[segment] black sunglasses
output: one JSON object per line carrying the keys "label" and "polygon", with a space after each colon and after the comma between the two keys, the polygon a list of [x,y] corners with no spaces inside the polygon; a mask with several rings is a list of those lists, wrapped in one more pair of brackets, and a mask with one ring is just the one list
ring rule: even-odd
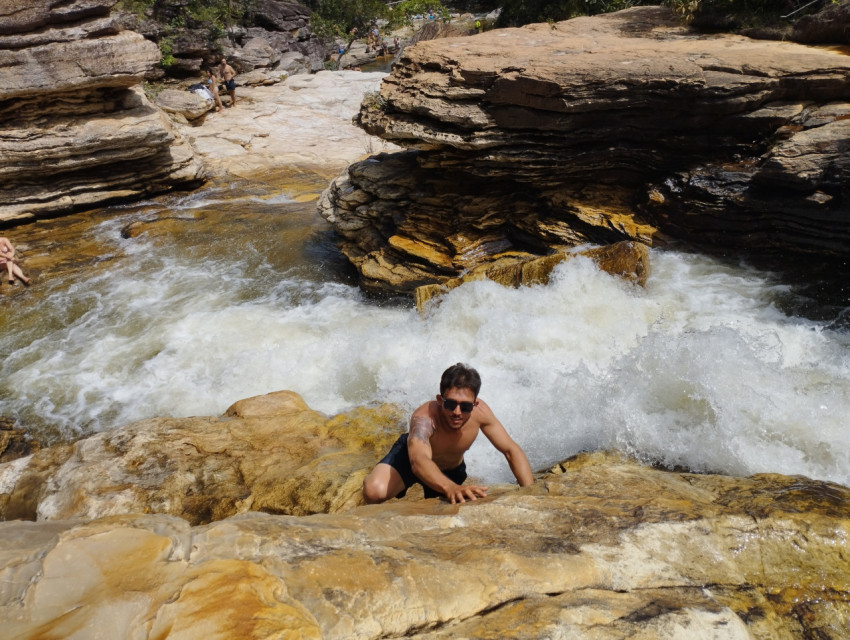
{"label": "black sunglasses", "polygon": [[455,400],[449,399],[443,399],[443,407],[448,411],[453,411],[456,407],[460,406],[461,412],[464,413],[471,413],[475,405],[474,402],[459,402]]}

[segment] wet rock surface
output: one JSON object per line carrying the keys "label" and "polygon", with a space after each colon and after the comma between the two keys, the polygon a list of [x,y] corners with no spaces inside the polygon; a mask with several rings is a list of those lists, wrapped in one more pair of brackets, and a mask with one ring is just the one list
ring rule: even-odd
{"label": "wet rock surface", "polygon": [[[846,637],[850,566],[846,549],[850,512],[850,493],[844,486],[769,473],[748,478],[676,473],[646,467],[613,453],[583,454],[538,474],[532,487],[492,486],[489,498],[460,505],[414,497],[375,506],[356,506],[360,479],[383,452],[396,426],[392,411],[359,409],[328,419],[310,410],[293,394],[282,392],[235,403],[225,417],[141,423],[58,450],[53,460],[37,455],[0,466],[0,490],[16,492],[22,484],[34,489],[33,468],[40,469],[53,496],[43,495],[41,520],[0,522],[0,569],[5,587],[0,594],[0,624],[13,637],[90,637],[97,632],[113,638],[355,638],[640,637],[737,638]],[[169,491],[184,504],[241,505],[235,510],[204,508],[175,518],[163,497]],[[257,499],[264,484],[267,498],[291,501],[293,513],[338,512],[295,517],[244,511],[279,509]]]}
{"label": "wet rock surface", "polygon": [[194,524],[207,523],[251,510],[297,515],[338,511],[361,503],[361,483],[371,465],[404,429],[404,417],[392,407],[356,411],[332,419],[309,409],[296,393],[280,392],[237,402],[221,418],[152,419],[86,438],[75,443],[43,449],[11,466],[0,467],[0,486],[5,488],[0,497],[0,516],[4,519],[46,519],[91,518],[130,513],[159,513],[179,516]]}
{"label": "wet rock surface", "polygon": [[[362,274],[365,287],[402,292],[457,276],[469,265],[464,254],[474,254],[478,265],[509,249],[544,254],[555,246],[635,240],[652,243],[672,236],[708,248],[847,258],[848,175],[846,110],[850,107],[850,58],[836,50],[727,35],[702,36],[681,25],[668,10],[657,7],[639,7],[614,14],[489,32],[471,37],[423,42],[407,48],[376,99],[364,101],[358,120],[367,131],[410,149],[406,153],[377,156],[353,166],[330,187],[319,208],[342,236],[341,248]],[[408,251],[408,247],[428,247],[428,251]]]}

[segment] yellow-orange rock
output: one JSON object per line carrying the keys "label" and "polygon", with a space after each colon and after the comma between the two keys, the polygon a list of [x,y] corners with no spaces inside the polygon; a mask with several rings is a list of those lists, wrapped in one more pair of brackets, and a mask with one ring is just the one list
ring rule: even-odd
{"label": "yellow-orange rock", "polygon": [[522,489],[494,488],[489,498],[460,505],[411,499],[334,514],[297,517],[250,513],[199,526],[168,515],[125,515],[86,520],[0,523],[0,628],[8,639],[69,638],[220,640],[274,638],[322,638],[326,640],[500,638],[535,640],[542,638],[687,638],[691,640],[738,640],[800,638],[844,639],[850,614],[850,489],[836,485],[777,475],[736,478],[660,471],[611,454],[595,453],[569,460],[538,476],[536,484]]}
{"label": "yellow-orange rock", "polygon": [[563,250],[541,257],[516,253],[499,256],[494,261],[477,267],[459,278],[450,279],[440,284],[423,285],[417,288],[414,293],[416,306],[420,313],[424,311],[428,302],[441,295],[467,282],[486,279],[508,286],[514,287],[548,283],[550,274],[555,266],[578,254],[593,259],[601,269],[613,275],[619,276],[637,285],[644,286],[650,274],[649,249],[644,245],[636,242],[621,242],[610,245],[583,250],[573,253]]}

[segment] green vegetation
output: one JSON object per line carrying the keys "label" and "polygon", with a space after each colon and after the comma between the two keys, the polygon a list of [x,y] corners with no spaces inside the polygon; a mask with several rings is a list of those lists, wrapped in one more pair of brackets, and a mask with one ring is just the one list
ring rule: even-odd
{"label": "green vegetation", "polygon": [[190,0],[184,3],[176,3],[169,0],[119,0],[118,7],[142,17],[154,19],[165,27],[165,33],[158,42],[162,55],[160,66],[166,69],[174,64],[176,60],[173,54],[173,38],[177,31],[184,28],[201,29],[207,30],[211,50],[215,48],[216,41],[225,34],[228,28],[243,23],[256,0]]}
{"label": "green vegetation", "polygon": [[838,4],[838,0],[609,0],[502,0],[502,11],[497,26],[519,26],[533,22],[559,21],[582,15],[593,15],[626,9],[635,6],[661,4],[668,6],[688,20],[703,20],[708,23],[723,17],[727,23],[733,22],[739,26],[781,24],[796,20],[801,16],[819,11],[829,4]]}
{"label": "green vegetation", "polygon": [[639,0],[503,0],[502,11],[496,26],[519,26],[533,22],[553,22],[563,20],[582,15],[592,15],[611,12],[643,4],[658,4],[658,0],[651,2],[643,2]]}
{"label": "green vegetation", "polygon": [[367,92],[364,96],[361,106],[369,110],[374,111],[382,109],[387,103],[381,95],[379,91],[373,91],[371,92]]}
{"label": "green vegetation", "polygon": [[426,15],[431,11],[438,19],[449,20],[449,10],[438,0],[405,0],[388,4],[382,0],[305,0],[305,4],[314,11],[311,21],[313,32],[323,37],[348,37],[353,39],[355,28],[357,37],[365,37],[372,24],[379,20],[386,21],[386,29],[391,30],[402,25],[409,24],[412,16],[418,14]]}
{"label": "green vegetation", "polygon": [[173,41],[171,37],[167,36],[161,38],[158,44],[161,52],[160,66],[165,69],[167,69],[173,65],[177,61],[173,55]]}
{"label": "green vegetation", "polygon": [[145,80],[142,84],[143,91],[152,103],[160,93],[165,89],[165,85],[162,83],[151,83]]}
{"label": "green vegetation", "polygon": [[208,28],[217,29],[222,31],[228,27],[241,23],[252,7],[254,0],[190,0],[184,3],[176,3],[169,0],[119,0],[118,6],[137,15],[150,17],[173,27]]}

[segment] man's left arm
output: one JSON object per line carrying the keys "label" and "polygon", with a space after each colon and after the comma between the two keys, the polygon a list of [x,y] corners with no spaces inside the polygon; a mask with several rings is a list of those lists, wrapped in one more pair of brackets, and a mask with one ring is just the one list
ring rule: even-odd
{"label": "man's left arm", "polygon": [[526,486],[533,484],[534,480],[529,462],[526,455],[522,449],[510,436],[507,431],[490,409],[483,401],[479,400],[479,405],[484,411],[485,416],[480,429],[496,449],[504,455],[519,485]]}

